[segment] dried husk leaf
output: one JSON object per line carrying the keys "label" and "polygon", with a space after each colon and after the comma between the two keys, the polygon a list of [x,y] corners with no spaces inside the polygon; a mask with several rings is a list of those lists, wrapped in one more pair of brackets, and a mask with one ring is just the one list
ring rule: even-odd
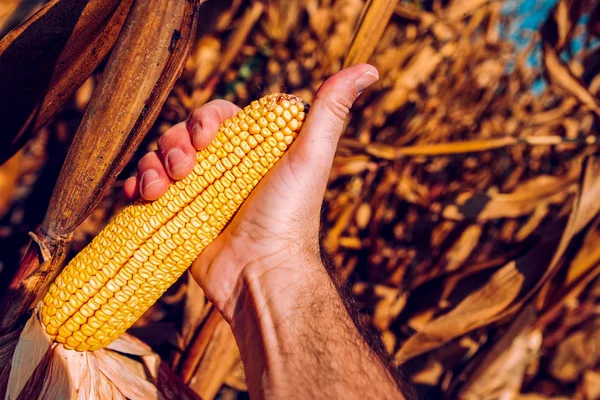
{"label": "dried husk leaf", "polygon": [[160,394],[160,397],[166,400],[197,400],[198,398],[192,390],[180,380],[180,379],[160,358],[149,346],[135,337],[126,333],[122,335],[107,347],[109,350],[129,356],[134,355],[140,357],[142,361],[151,377],[149,379],[156,388]]}
{"label": "dried husk leaf", "polygon": [[0,365],[3,366],[10,364],[13,356],[20,333],[17,329],[7,334],[0,336]]}
{"label": "dried husk leaf", "polygon": [[[6,399],[17,399],[38,366],[50,351],[52,345],[52,341],[45,331],[39,320],[39,312],[42,306],[38,305],[34,311],[34,315],[28,320],[20,335],[12,358],[11,367],[11,371],[8,383],[6,395]],[[39,386],[39,381],[34,383]]]}
{"label": "dried husk leaf", "polygon": [[[89,356],[88,353],[71,351],[65,349],[61,345],[53,347],[48,373],[43,382],[43,389],[39,399],[76,399],[84,394],[87,386],[84,382],[86,377],[89,373],[87,360]],[[87,398],[92,398],[91,393]]]}
{"label": "dried husk leaf", "polygon": [[131,399],[159,399],[159,394],[158,389],[148,381],[139,377],[136,373],[132,373],[131,369],[124,365],[125,364],[114,355],[102,349],[93,353],[100,371],[108,378],[111,383],[115,385],[124,396]]}

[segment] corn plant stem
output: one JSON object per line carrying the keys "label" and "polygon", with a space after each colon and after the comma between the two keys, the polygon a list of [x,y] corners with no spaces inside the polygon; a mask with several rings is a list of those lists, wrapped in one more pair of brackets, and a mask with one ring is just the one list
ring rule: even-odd
{"label": "corn plant stem", "polygon": [[64,248],[75,228],[88,216],[129,160],[156,118],[166,98],[182,71],[190,51],[195,33],[199,1],[181,1],[176,3],[166,0],[135,2],[106,67],[103,78],[95,93],[73,142],[55,188],[43,223],[38,232],[39,242],[47,244],[50,254],[43,263],[33,249],[24,260],[0,306],[2,318],[0,330],[13,330],[59,271],[65,256]]}
{"label": "corn plant stem", "polygon": [[200,328],[190,347],[189,347],[180,369],[179,374],[183,381],[187,383],[190,381],[194,374],[218,325],[223,319],[221,315],[216,308],[213,307],[209,312],[205,322]]}
{"label": "corn plant stem", "polygon": [[353,37],[344,60],[344,67],[368,62],[383,34],[400,0],[368,0],[367,4],[364,6],[363,11],[355,29]]}
{"label": "corn plant stem", "polygon": [[596,145],[598,141],[596,136],[588,136],[584,138],[568,139],[558,136],[540,136],[536,137],[526,137],[522,138],[508,137],[484,140],[462,141],[443,143],[428,144],[409,146],[396,146],[379,143],[373,143],[365,144],[352,139],[342,138],[340,141],[340,149],[350,149],[356,151],[361,151],[376,158],[388,160],[392,160],[404,157],[417,156],[439,156],[474,153],[499,149],[519,145],[539,146],[543,145],[550,146],[554,146],[563,144],[582,145]]}

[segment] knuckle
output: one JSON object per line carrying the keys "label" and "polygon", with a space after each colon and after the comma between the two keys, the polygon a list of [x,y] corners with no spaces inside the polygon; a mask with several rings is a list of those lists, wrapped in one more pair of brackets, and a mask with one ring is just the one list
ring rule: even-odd
{"label": "knuckle", "polygon": [[139,164],[146,164],[150,162],[154,159],[155,155],[156,154],[152,151],[147,153],[143,156],[142,156],[139,162]]}
{"label": "knuckle", "polygon": [[330,115],[339,119],[345,119],[356,97],[355,89],[344,88],[343,90],[337,91],[334,95],[326,97],[318,92],[315,97],[314,103],[322,103],[324,108],[328,111]]}
{"label": "knuckle", "polygon": [[195,109],[192,113],[191,113],[186,122],[187,127],[189,128],[202,119],[202,117],[203,107]]}
{"label": "knuckle", "polygon": [[168,140],[167,133],[164,134],[158,138],[157,143],[157,145],[162,154],[163,154],[168,147]]}
{"label": "knuckle", "polygon": [[332,100],[334,101],[329,101],[325,102],[325,106],[328,110],[332,116],[334,116],[339,119],[345,119],[346,116],[349,112],[349,107],[345,105],[343,101]]}
{"label": "knuckle", "polygon": [[138,163],[138,168],[143,169],[150,167],[158,161],[158,156],[155,151],[150,151],[140,158],[139,162]]}

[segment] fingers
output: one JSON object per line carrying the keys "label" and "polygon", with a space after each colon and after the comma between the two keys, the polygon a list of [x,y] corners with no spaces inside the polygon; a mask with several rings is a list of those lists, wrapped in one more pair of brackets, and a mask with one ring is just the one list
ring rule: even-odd
{"label": "fingers", "polygon": [[156,152],[149,152],[138,162],[139,191],[142,197],[147,200],[153,200],[157,199],[165,193],[169,186],[170,180],[161,161]]}
{"label": "fingers", "polygon": [[196,159],[196,151],[205,147],[214,139],[220,125],[240,111],[239,107],[225,100],[216,100],[208,103],[193,112],[188,121],[174,125],[158,139],[158,151],[146,154],[138,164],[138,177],[130,177],[125,181],[124,192],[128,198],[133,199],[140,195],[147,200],[155,200],[164,194],[168,188],[170,178],[174,180],[179,180],[187,176],[194,167]]}
{"label": "fingers", "polygon": [[208,103],[204,106],[194,111],[187,122],[187,129],[190,133],[193,146],[197,149],[205,148],[213,139],[220,125],[226,120],[238,113],[241,109],[232,103],[224,100],[215,100]]}
{"label": "fingers", "polygon": [[196,158],[196,150],[192,145],[188,131],[187,131],[185,121],[173,126],[158,139],[158,151],[167,173],[172,179],[177,180],[182,179],[190,173],[194,166]]}
{"label": "fingers", "polygon": [[363,91],[379,79],[378,71],[372,66],[367,64],[360,64],[345,69],[334,75],[324,82],[317,92],[309,112],[304,126],[296,142],[290,151],[290,158],[304,167],[309,166],[321,172],[319,175],[327,176],[331,167],[338,141],[344,127],[344,122],[354,102]]}
{"label": "fingers", "polygon": [[230,102],[223,100],[214,100],[195,110],[187,121],[174,126],[159,138],[158,143],[159,153],[169,176],[175,180],[182,179],[189,174],[195,165],[196,151],[205,147],[213,140],[220,125],[240,111],[239,107]]}
{"label": "fingers", "polygon": [[137,176],[131,176],[125,180],[123,189],[125,194],[128,199],[132,200],[140,196],[139,187],[138,183]]}

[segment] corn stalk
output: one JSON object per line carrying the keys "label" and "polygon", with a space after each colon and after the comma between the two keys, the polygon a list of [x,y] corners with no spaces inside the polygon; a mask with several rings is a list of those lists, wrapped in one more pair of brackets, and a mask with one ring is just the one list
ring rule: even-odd
{"label": "corn stalk", "polygon": [[182,71],[194,37],[199,1],[189,1],[150,0],[136,2],[130,12],[105,69],[102,80],[96,90],[74,139],[60,174],[42,225],[32,234],[32,240],[20,267],[0,305],[1,315],[0,331],[9,331],[16,328],[60,270],[65,257],[67,244],[74,230],[90,213],[124,167],[153,123],[176,80]]}

